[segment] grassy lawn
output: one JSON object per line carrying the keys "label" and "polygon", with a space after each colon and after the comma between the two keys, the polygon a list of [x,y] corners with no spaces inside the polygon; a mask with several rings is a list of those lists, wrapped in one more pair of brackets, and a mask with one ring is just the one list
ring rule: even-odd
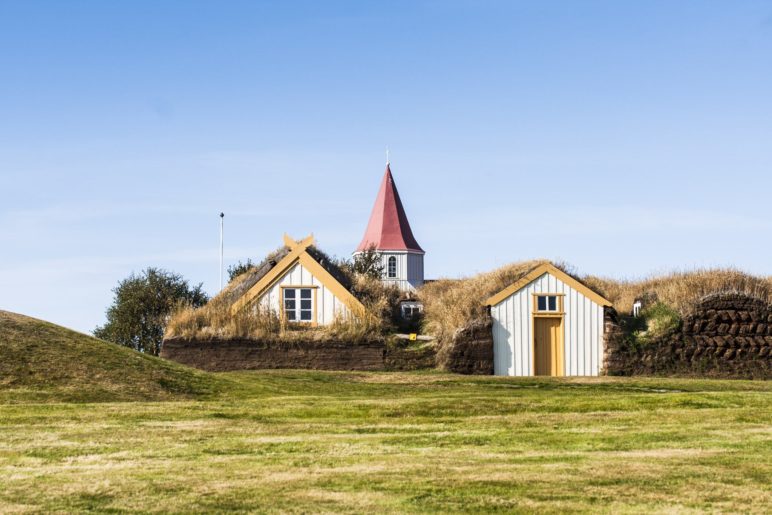
{"label": "grassy lawn", "polygon": [[330,373],[299,371],[221,373],[222,389],[200,400],[106,403],[29,403],[29,392],[5,392],[0,410],[0,511],[178,511],[241,510],[307,512],[419,511],[442,512],[469,511],[737,511],[772,512],[772,383],[665,379],[614,379],[542,380],[469,377],[432,373]]}

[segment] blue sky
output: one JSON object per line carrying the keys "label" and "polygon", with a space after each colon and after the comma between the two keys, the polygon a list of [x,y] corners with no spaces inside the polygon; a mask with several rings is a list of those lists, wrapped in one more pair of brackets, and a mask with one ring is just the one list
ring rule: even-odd
{"label": "blue sky", "polygon": [[136,1],[132,2],[0,0],[0,308],[32,315],[87,332],[102,322],[117,281],[150,265],[170,269],[216,293],[218,286],[218,213],[226,212],[226,265],[249,257],[256,260],[280,244],[284,231],[299,238],[313,231],[322,249],[347,257],[362,236],[384,167],[384,148],[391,148],[392,169],[418,241],[425,248],[427,277],[470,275],[516,260],[540,257],[565,260],[582,272],[629,279],[672,269],[732,265],[756,274],[772,275],[772,221],[772,1],[447,1],[339,2]]}

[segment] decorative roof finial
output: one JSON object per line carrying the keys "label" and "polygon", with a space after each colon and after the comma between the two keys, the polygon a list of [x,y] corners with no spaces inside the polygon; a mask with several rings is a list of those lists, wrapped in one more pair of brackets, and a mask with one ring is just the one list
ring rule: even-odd
{"label": "decorative roof finial", "polygon": [[386,164],[389,165],[390,163],[390,153],[388,145],[386,148]]}

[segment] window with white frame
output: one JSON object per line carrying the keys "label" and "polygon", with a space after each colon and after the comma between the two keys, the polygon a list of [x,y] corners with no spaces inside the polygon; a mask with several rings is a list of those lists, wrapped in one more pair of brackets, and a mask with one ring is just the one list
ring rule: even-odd
{"label": "window with white frame", "polygon": [[538,295],[536,298],[536,312],[560,312],[560,304],[561,304],[559,296],[555,295]]}
{"label": "window with white frame", "polygon": [[423,311],[423,308],[422,304],[415,302],[404,302],[400,304],[402,318],[406,320],[411,320],[416,318],[420,316]]}
{"label": "window with white frame", "polygon": [[389,256],[387,263],[387,274],[388,278],[397,278],[397,258],[394,256]]}
{"label": "window with white frame", "polygon": [[313,322],[313,292],[311,288],[283,288],[284,316],[286,321],[293,322],[304,322],[308,323]]}

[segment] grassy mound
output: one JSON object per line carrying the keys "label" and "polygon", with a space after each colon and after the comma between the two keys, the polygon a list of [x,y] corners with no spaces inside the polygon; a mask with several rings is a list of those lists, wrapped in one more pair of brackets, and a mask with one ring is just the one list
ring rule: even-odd
{"label": "grassy mound", "polygon": [[630,313],[635,300],[642,297],[651,298],[671,308],[682,315],[688,313],[700,299],[711,294],[734,292],[746,294],[772,303],[772,277],[765,278],[751,275],[735,269],[702,269],[700,270],[676,272],[664,275],[654,276],[635,281],[619,281],[605,278],[590,276],[583,278],[583,282],[612,302],[616,310],[621,313]]}
{"label": "grassy mound", "polygon": [[489,272],[479,274],[473,277],[456,280],[444,279],[428,283],[421,289],[420,296],[425,307],[424,324],[425,333],[436,335],[440,342],[448,341],[457,330],[473,322],[485,319],[487,311],[483,301],[514,283],[536,267],[548,261],[544,260],[533,260],[514,263]]}
{"label": "grassy mound", "polygon": [[217,390],[222,380],[201,372],[82,334],[47,322],[0,310],[0,400],[87,402],[178,399],[200,396]]}

